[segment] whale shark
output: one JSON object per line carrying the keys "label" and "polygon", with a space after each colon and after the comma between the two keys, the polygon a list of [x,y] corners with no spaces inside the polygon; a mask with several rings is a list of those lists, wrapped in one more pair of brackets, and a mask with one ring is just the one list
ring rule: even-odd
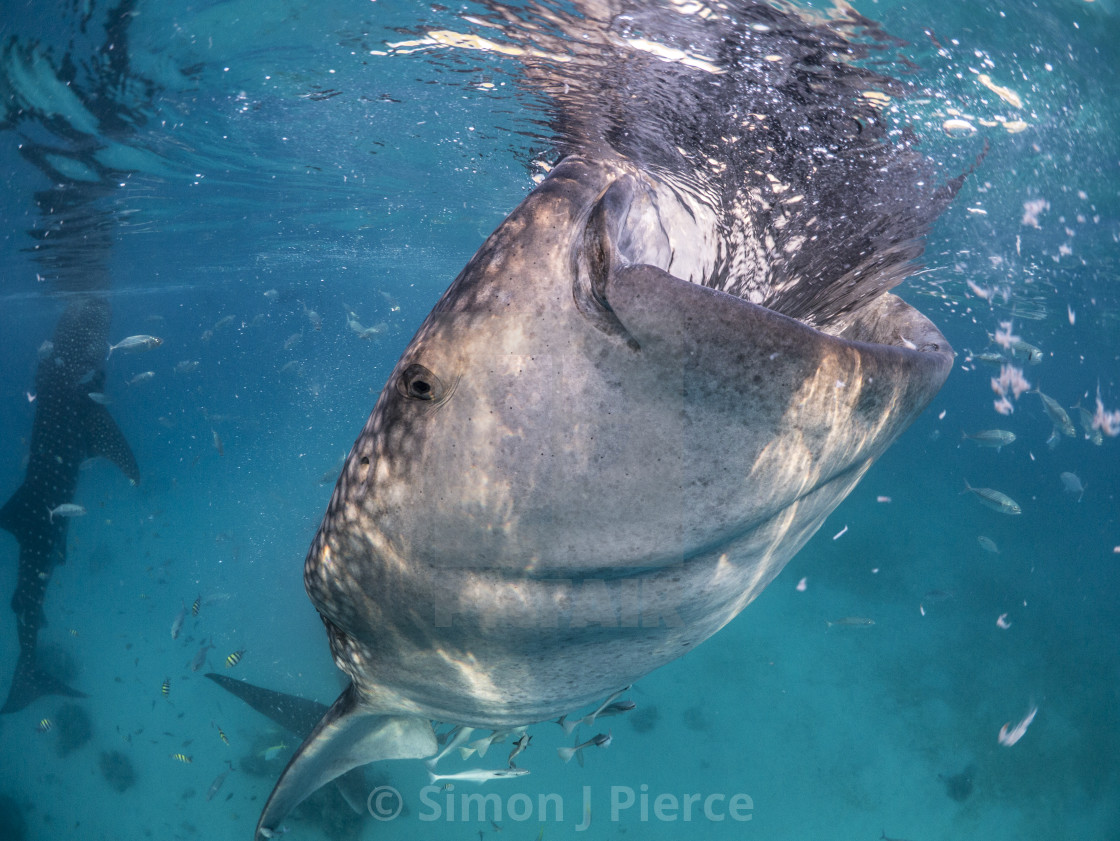
{"label": "whale shark", "polygon": [[[535,723],[596,703],[706,641],[755,599],[937,393],[951,370],[953,349],[932,322],[890,290],[913,271],[924,233],[959,188],[960,179],[943,179],[879,110],[898,87],[859,63],[863,18],[815,22],[759,2],[704,3],[710,14],[684,14],[682,5],[584,3],[572,17],[557,7],[521,41],[510,32],[496,51],[523,57],[527,82],[555,100],[558,161],[467,262],[405,348],[349,454],[304,564],[304,586],[324,622],[334,660],[351,682],[289,761],[261,814],[256,835],[271,838],[285,815],[310,792],[353,767],[375,760],[431,757],[437,746],[432,721],[500,731]],[[426,32],[407,42],[485,48],[491,37]],[[498,11],[486,34],[515,19]],[[558,26],[566,37],[550,46],[547,33]]]}
{"label": "whale shark", "polygon": [[102,393],[105,381],[104,361],[109,344],[110,308],[104,295],[79,295],[68,304],[57,323],[50,349],[39,360],[35,380],[35,412],[31,434],[29,456],[24,481],[0,510],[0,527],[14,535],[19,544],[18,575],[11,606],[15,614],[20,649],[16,668],[1,714],[19,711],[44,694],[84,697],[83,693],[58,679],[39,664],[36,655],[39,630],[46,622],[42,605],[55,568],[66,561],[68,518],[53,515],[60,505],[71,504],[77,488],[80,466],[85,460],[96,457],[109,458],[135,485],[140,479],[138,465],[128,442],[105,406],[89,396]]}

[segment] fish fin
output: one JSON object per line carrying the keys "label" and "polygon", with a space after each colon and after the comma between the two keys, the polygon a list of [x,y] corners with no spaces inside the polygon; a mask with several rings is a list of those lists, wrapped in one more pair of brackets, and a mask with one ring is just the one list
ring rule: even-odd
{"label": "fish fin", "polygon": [[[704,402],[716,395],[730,405],[751,405],[756,428],[781,429],[793,404],[775,397],[776,384],[802,382],[811,372],[820,373],[823,359],[834,359],[843,376],[857,377],[851,420],[852,430],[860,430],[858,448],[851,451],[851,464],[867,463],[910,423],[915,408],[927,405],[943,384],[952,366],[953,351],[945,337],[922,314],[889,293],[843,316],[841,327],[831,334],[728,293],[680,278],[651,264],[620,265],[610,271],[605,297],[615,315],[638,344],[645,365],[683,379],[686,401]],[[743,336],[751,336],[750,346],[744,347]],[[874,416],[874,431],[867,425]]]}
{"label": "fish fin", "polygon": [[33,656],[20,656],[5,704],[0,710],[0,714],[12,713],[23,709],[39,697],[52,694],[71,697],[84,698],[86,694],[71,687],[38,666]]}
{"label": "fish fin", "polygon": [[206,673],[205,677],[239,698],[255,710],[300,739],[305,739],[329,710],[328,706],[311,700],[261,687],[217,673]]}
{"label": "fish fin", "polygon": [[363,767],[352,769],[333,781],[339,792],[356,815],[367,815],[367,801],[369,789]]}
{"label": "fish fin", "polygon": [[292,757],[268,799],[257,824],[255,837],[269,837],[268,832],[274,831],[291,810],[317,789],[352,769],[376,760],[426,757],[436,752],[437,746],[430,722],[423,718],[375,714],[363,705],[357,692],[352,685],[345,690]]}
{"label": "fish fin", "polygon": [[89,455],[103,457],[115,464],[134,485],[139,483],[140,475],[136,459],[120,428],[104,406],[93,404],[89,411],[87,434],[87,447]]}

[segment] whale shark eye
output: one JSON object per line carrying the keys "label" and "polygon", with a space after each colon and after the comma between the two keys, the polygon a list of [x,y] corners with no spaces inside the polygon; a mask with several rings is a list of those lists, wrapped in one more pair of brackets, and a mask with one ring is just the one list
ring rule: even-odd
{"label": "whale shark eye", "polygon": [[442,382],[429,370],[420,364],[411,364],[403,371],[398,381],[398,390],[403,396],[419,400],[429,401],[441,399],[446,392]]}

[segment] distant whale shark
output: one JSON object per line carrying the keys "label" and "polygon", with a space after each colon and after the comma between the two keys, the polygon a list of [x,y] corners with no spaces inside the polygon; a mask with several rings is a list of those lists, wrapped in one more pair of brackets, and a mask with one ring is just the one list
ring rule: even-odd
{"label": "distant whale shark", "polygon": [[113,461],[135,485],[140,477],[137,462],[128,444],[106,407],[90,397],[103,391],[105,376],[103,365],[109,343],[110,309],[104,296],[81,296],[68,305],[60,318],[53,337],[53,349],[39,361],[35,382],[35,410],[27,469],[23,483],[0,510],[0,526],[15,536],[19,544],[18,580],[12,601],[20,647],[18,663],[1,713],[17,712],[43,694],[84,695],[41,668],[36,656],[39,629],[46,624],[42,605],[55,567],[65,562],[68,518],[51,513],[74,500],[81,462],[99,456]]}
{"label": "distant whale shark", "polygon": [[[650,4],[580,4],[550,62],[547,32],[566,23],[558,8],[523,41],[507,31],[500,52],[524,57],[528,78],[557,100],[560,161],[480,248],[442,297],[403,353],[349,456],[305,562],[305,587],[326,626],[335,661],[352,681],[287,765],[261,815],[257,835],[271,838],[285,814],[310,792],[352,767],[379,759],[428,757],[437,751],[432,721],[498,730],[547,720],[601,700],[706,640],[759,595],[892,442],[932,400],[950,371],[954,352],[935,326],[889,290],[911,271],[923,234],[960,182],[937,187],[931,169],[904,139],[895,143],[877,109],[891,83],[857,66],[859,47],[840,34],[866,24],[861,18],[828,27],[755,2],[710,4],[708,16]],[[478,46],[492,41],[437,31],[409,42]]]}

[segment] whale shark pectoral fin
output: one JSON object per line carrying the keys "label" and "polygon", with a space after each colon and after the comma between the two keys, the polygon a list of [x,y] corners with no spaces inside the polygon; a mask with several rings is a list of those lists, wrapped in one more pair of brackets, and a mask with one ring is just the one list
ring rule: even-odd
{"label": "whale shark pectoral fin", "polygon": [[339,792],[355,814],[363,815],[367,813],[367,801],[370,790],[363,767],[356,767],[338,777],[334,783]]}
{"label": "whale shark pectoral fin", "polygon": [[363,706],[354,687],[350,686],[342,694],[299,748],[281,775],[260,816],[255,837],[270,838],[287,814],[315,790],[355,768],[373,761],[389,759],[420,758],[434,754],[437,748],[434,732],[428,719],[374,714]]}
{"label": "whale shark pectoral fin", "polygon": [[133,452],[118,425],[104,406],[94,404],[90,407],[87,430],[89,455],[106,458],[118,467],[134,486],[139,483],[140,477],[138,465]]}

